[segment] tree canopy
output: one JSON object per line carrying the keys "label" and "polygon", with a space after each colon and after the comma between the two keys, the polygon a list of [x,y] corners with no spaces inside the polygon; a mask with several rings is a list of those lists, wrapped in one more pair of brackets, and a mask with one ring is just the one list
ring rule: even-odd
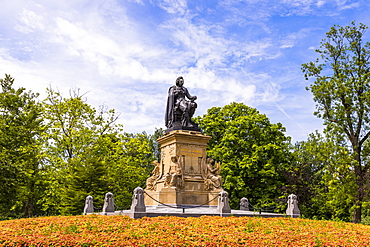
{"label": "tree canopy", "polygon": [[353,22],[348,26],[342,27],[335,24],[326,34],[326,38],[322,40],[320,47],[316,51],[320,56],[313,62],[306,63],[302,65],[302,69],[306,78],[314,77],[314,81],[307,89],[311,91],[313,95],[317,110],[314,114],[325,120],[325,124],[329,130],[345,137],[351,149],[353,159],[355,160],[348,169],[354,172],[356,179],[357,192],[353,204],[353,222],[361,222],[362,203],[369,193],[365,190],[365,185],[369,183],[368,174],[370,164],[364,161],[364,156],[363,147],[370,135],[370,43],[363,40],[364,34],[368,27],[363,24],[357,24]]}
{"label": "tree canopy", "polygon": [[344,141],[329,133],[321,134],[317,132],[310,134],[307,141],[297,142],[294,147],[294,162],[291,169],[286,171],[287,183],[287,187],[290,191],[294,191],[299,199],[299,205],[301,212],[305,217],[317,219],[338,220],[351,221],[351,216],[350,209],[356,193],[356,186],[354,176],[349,169],[353,160],[347,147],[339,144]]}
{"label": "tree canopy", "polygon": [[0,179],[1,183],[0,198],[0,213],[3,217],[10,216],[30,216],[38,213],[36,206],[37,200],[41,197],[42,191],[42,175],[41,156],[42,152],[41,145],[41,134],[44,130],[41,116],[42,110],[41,104],[37,100],[38,95],[31,92],[27,92],[25,88],[13,89],[14,79],[7,74],[4,79],[0,79],[1,88],[0,95]]}
{"label": "tree canopy", "polygon": [[196,121],[206,134],[212,137],[208,144],[207,151],[207,155],[221,162],[223,183],[223,188],[230,193],[231,207],[238,208],[239,200],[243,197],[247,197],[255,207],[272,208],[279,206],[278,198],[282,196],[285,179],[282,172],[288,167],[291,155],[289,151],[290,138],[284,135],[285,129],[280,123],[275,124],[271,123],[267,117],[256,110],[241,103],[232,103],[223,107],[215,107],[208,109],[206,114],[196,119]]}
{"label": "tree canopy", "polygon": [[[158,147],[153,136],[144,133],[133,134],[123,132],[122,126],[116,123],[119,115],[103,106],[97,109],[85,102],[84,95],[80,95],[79,90],[71,90],[69,97],[64,97],[58,92],[51,88],[47,90],[47,97],[44,101],[40,101],[37,94],[26,92],[24,88],[14,89],[13,85],[14,79],[7,74],[5,79],[1,79],[0,108],[0,177],[2,184],[0,195],[0,218],[32,216],[37,215],[82,214],[85,197],[90,194],[94,197],[95,205],[103,205],[104,193],[111,192],[115,194],[117,206],[126,207],[131,203],[132,192],[135,187],[143,185],[150,172],[153,160],[158,153]],[[161,130],[157,130],[155,135],[160,135]]]}

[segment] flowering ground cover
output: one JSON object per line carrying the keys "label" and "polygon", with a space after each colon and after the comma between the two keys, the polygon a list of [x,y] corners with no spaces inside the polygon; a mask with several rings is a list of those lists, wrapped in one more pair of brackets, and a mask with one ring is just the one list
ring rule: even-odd
{"label": "flowering ground cover", "polygon": [[326,221],[317,221],[305,219],[280,218],[232,217],[205,216],[198,218],[164,217],[133,219],[123,216],[110,216],[89,215],[85,216],[68,216],[46,217],[0,221],[0,246],[370,246],[370,226],[349,223]]}

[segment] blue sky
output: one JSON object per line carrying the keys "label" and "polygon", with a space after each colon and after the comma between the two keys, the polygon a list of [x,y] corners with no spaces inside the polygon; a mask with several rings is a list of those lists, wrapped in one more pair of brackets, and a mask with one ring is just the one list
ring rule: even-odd
{"label": "blue sky", "polygon": [[[184,77],[186,86],[192,95],[198,95],[196,116],[205,114],[207,109],[216,106],[223,106],[232,102],[242,102],[249,106],[256,108],[274,123],[281,122],[287,129],[286,134],[293,137],[293,142],[306,140],[309,133],[322,129],[322,121],[313,116],[315,108],[311,93],[304,89],[311,82],[304,80],[300,65],[313,60],[318,56],[313,50],[318,47],[326,32],[335,24],[345,26],[354,21],[370,25],[370,1],[366,0],[190,0],[67,0],[60,1],[47,0],[0,0],[0,74],[11,74],[16,80],[16,87],[21,86],[41,94],[40,98],[44,97],[47,86],[57,89],[67,98],[71,89],[78,89],[82,92],[86,92],[87,102],[95,107],[104,104],[120,113],[120,121],[127,132],[153,132],[154,128],[164,127],[164,114],[168,89],[180,74]],[[370,40],[367,33],[365,40]]]}

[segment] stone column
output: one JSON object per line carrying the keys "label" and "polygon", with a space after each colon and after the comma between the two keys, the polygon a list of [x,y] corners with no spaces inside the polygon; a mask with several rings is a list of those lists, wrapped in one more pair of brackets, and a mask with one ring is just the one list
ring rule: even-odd
{"label": "stone column", "polygon": [[286,212],[287,216],[289,216],[293,218],[299,218],[300,216],[300,211],[298,207],[297,195],[292,194],[288,196],[288,206]]}
{"label": "stone column", "polygon": [[90,195],[86,197],[84,211],[84,215],[89,214],[94,212],[93,201],[93,197]]}
{"label": "stone column", "polygon": [[229,205],[228,194],[226,191],[221,191],[219,194],[218,204],[217,211],[219,213],[222,215],[223,214],[229,214],[231,213],[231,209]]}
{"label": "stone column", "polygon": [[133,194],[131,209],[131,212],[146,212],[146,209],[144,201],[144,190],[140,187],[138,187],[134,189]]}
{"label": "stone column", "polygon": [[104,201],[103,210],[102,209],[103,214],[109,213],[111,212],[115,212],[114,204],[114,200],[113,193],[109,192],[107,193],[106,193]]}
{"label": "stone column", "polygon": [[240,202],[240,210],[247,211],[249,211],[249,202],[247,198],[243,197]]}

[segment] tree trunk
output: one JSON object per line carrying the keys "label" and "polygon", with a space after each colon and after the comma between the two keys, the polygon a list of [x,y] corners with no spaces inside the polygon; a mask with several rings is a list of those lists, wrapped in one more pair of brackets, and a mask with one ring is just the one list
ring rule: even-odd
{"label": "tree trunk", "polygon": [[353,223],[361,223],[362,206],[362,201],[359,201],[358,198],[356,204],[355,202],[355,207],[356,207],[354,211],[353,218]]}
{"label": "tree trunk", "polygon": [[355,169],[354,169],[356,177],[357,190],[355,202],[354,206],[355,206],[352,222],[353,220],[353,223],[360,223],[361,221],[362,208],[362,204],[364,197],[364,188],[363,171],[361,161],[361,148],[360,146],[356,146],[352,149],[355,151],[355,159],[357,164],[355,165]]}

